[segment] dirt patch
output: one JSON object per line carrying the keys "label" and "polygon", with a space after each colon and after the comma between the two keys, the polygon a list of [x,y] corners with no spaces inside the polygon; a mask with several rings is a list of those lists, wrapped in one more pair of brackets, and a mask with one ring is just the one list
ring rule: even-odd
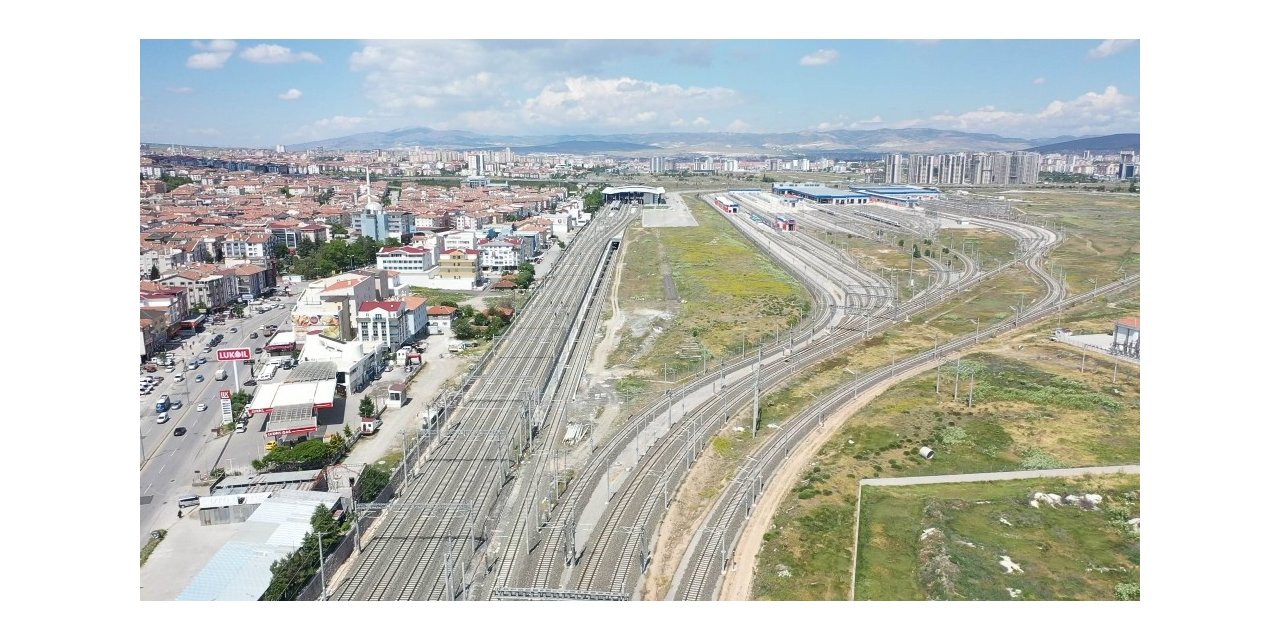
{"label": "dirt patch", "polygon": [[842,406],[837,413],[827,416],[825,425],[814,431],[795,448],[791,456],[768,483],[734,551],[733,563],[740,567],[750,567],[753,569],[727,573],[719,595],[719,600],[751,600],[755,564],[765,535],[769,529],[780,505],[798,480],[812,464],[813,458],[834,432],[855,413],[879,395],[897,383],[930,369],[934,364],[929,363],[905,372],[862,393],[853,401]]}
{"label": "dirt patch", "polygon": [[641,600],[663,600],[688,546],[708,515],[710,505],[719,491],[711,492],[706,491],[707,485],[716,482],[723,488],[724,467],[728,463],[715,453],[708,453],[698,457],[685,481],[673,498],[671,507],[659,526],[652,564],[641,587]]}

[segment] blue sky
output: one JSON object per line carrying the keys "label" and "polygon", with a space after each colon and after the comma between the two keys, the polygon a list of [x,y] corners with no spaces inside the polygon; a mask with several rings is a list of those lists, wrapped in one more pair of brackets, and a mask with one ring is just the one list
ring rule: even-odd
{"label": "blue sky", "polygon": [[1033,138],[1098,135],[1139,131],[1139,44],[1132,40],[413,40],[384,41],[320,40],[144,40],[140,41],[141,141],[200,145],[260,147],[298,143],[361,132],[420,126],[497,134],[614,133],[669,131],[783,131],[927,127]]}

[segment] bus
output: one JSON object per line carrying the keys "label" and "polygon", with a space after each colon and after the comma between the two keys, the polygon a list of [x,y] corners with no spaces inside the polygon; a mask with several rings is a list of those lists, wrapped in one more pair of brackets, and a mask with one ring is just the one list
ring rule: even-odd
{"label": "bus", "polygon": [[167,395],[163,395],[159,400],[157,400],[155,408],[157,413],[163,413],[169,410],[170,406],[170,400]]}

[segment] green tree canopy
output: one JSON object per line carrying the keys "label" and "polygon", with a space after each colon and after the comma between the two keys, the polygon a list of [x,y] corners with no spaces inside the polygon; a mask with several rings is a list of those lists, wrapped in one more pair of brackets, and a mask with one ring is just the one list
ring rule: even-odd
{"label": "green tree canopy", "polygon": [[374,402],[370,396],[365,396],[361,401],[359,407],[359,415],[362,417],[370,417],[374,415],[375,411]]}

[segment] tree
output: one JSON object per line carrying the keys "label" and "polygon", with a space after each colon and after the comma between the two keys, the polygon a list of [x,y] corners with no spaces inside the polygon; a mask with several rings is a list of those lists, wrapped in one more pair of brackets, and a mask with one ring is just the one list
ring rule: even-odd
{"label": "tree", "polygon": [[372,417],[375,412],[374,402],[370,396],[365,396],[362,400],[359,406],[359,415],[362,417]]}
{"label": "tree", "polygon": [[[401,241],[397,238],[392,237],[388,237],[383,243],[383,247],[397,247],[402,246]],[[376,261],[376,255],[375,258]]]}
{"label": "tree", "polygon": [[902,247],[904,246],[904,239],[901,239],[901,238],[897,240],[897,246]]}
{"label": "tree", "polygon": [[599,210],[604,203],[604,197],[601,189],[598,188],[584,196],[584,202],[583,207],[585,211],[590,213]]}
{"label": "tree", "polygon": [[476,337],[475,328],[471,323],[469,318],[460,318],[459,321],[452,323],[452,327],[455,338],[459,340],[470,340]]}
{"label": "tree", "polygon": [[221,243],[216,243],[214,250],[214,262],[218,263],[222,263],[224,260],[224,254]]}
{"label": "tree", "polygon": [[918,244],[913,244],[913,257],[917,258],[921,258],[921,253]]}
{"label": "tree", "polygon": [[282,259],[290,255],[291,255],[288,247],[282,243],[277,243],[272,245],[272,256],[277,259]]}
{"label": "tree", "polygon": [[491,316],[486,333],[487,337],[492,338],[499,334],[507,326],[507,322],[501,314],[496,314]]}
{"label": "tree", "polygon": [[152,281],[155,281],[159,279],[161,275],[160,271],[157,265],[153,264],[151,268],[149,279]]}
{"label": "tree", "polygon": [[391,471],[386,465],[375,465],[367,465],[361,475],[357,485],[359,489],[357,498],[358,502],[369,502],[374,500],[390,481]]}
{"label": "tree", "polygon": [[330,236],[345,236],[348,232],[345,226],[340,223],[333,223],[330,227]]}

